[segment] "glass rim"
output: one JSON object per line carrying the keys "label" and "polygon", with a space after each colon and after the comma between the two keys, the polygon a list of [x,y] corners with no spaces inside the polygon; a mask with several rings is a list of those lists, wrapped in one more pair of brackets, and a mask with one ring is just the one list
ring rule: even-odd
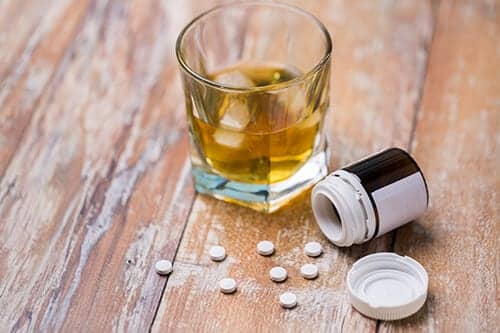
{"label": "glass rim", "polygon": [[[269,91],[282,89],[305,81],[310,77],[320,71],[329,60],[331,56],[333,47],[331,37],[329,32],[323,23],[313,14],[296,6],[274,1],[256,0],[251,1],[240,1],[216,6],[203,12],[194,18],[182,29],[177,38],[175,50],[177,59],[183,70],[195,79],[207,85],[223,90],[238,92]],[[279,7],[299,13],[306,16],[314,21],[324,35],[326,44],[325,50],[321,58],[313,68],[306,72],[290,80],[270,85],[260,86],[247,88],[243,87],[237,87],[225,85],[209,79],[194,70],[188,65],[183,56],[181,50],[181,46],[184,36],[189,29],[202,18],[214,12],[225,9],[229,7],[235,7],[242,5],[263,5],[273,7]]]}

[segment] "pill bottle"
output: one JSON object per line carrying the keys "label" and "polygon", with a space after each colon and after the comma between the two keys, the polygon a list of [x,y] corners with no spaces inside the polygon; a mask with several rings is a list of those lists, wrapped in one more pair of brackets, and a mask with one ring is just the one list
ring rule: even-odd
{"label": "pill bottle", "polygon": [[338,246],[350,246],[354,244],[360,244],[384,234],[421,216],[428,207],[428,191],[424,176],[414,159],[404,150],[397,148],[389,148],[336,171],[329,175],[315,186],[312,192],[312,207],[317,222],[321,230],[330,241]]}

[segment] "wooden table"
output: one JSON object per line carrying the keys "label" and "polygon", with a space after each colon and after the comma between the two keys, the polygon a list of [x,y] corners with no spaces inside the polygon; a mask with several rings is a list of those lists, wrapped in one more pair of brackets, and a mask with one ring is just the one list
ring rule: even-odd
{"label": "wooden table", "polygon": [[[179,31],[193,16],[214,5],[215,1],[175,0],[2,0],[0,8],[0,331],[91,332],[128,331],[184,332],[323,331],[398,331],[499,332],[499,227],[500,3],[494,0],[316,1],[292,1],[317,15],[331,31],[335,46],[332,78],[332,111],[329,130],[333,169],[387,146],[399,146],[410,150],[421,165],[429,183],[431,199],[429,212],[421,219],[360,247],[336,248],[323,237],[316,226],[307,197],[294,206],[274,215],[265,215],[195,194],[191,180],[185,114],[174,44]],[[428,302],[414,317],[396,322],[378,322],[362,316],[350,306],[345,285],[346,273],[356,259],[377,251],[393,251],[416,258],[429,271],[430,283]],[[300,305],[289,311],[278,306],[277,297],[284,289],[297,292]],[[326,252],[316,261],[303,256],[302,247],[309,240],[321,241]],[[289,281],[276,285],[267,278],[268,269],[277,263],[289,269]],[[239,281],[239,291],[230,297],[217,290],[218,279],[231,275]],[[314,261],[320,266],[320,277],[312,282],[298,276],[301,263]],[[257,242],[264,239],[274,240],[278,251],[271,259],[258,256],[254,250]],[[209,246],[221,243],[230,254],[223,263],[214,263],[206,256]],[[174,272],[167,278],[156,275],[153,266],[160,257],[175,261]]]}

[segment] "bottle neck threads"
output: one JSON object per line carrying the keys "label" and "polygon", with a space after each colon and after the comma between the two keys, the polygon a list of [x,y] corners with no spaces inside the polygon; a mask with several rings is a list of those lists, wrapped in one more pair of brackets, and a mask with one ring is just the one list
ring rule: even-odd
{"label": "bottle neck threads", "polygon": [[312,193],[312,205],[316,220],[321,230],[330,241],[338,246],[350,246],[354,244],[360,244],[374,237],[376,229],[376,217],[369,199],[368,195],[357,178],[353,175],[343,170],[338,170],[316,185]]}

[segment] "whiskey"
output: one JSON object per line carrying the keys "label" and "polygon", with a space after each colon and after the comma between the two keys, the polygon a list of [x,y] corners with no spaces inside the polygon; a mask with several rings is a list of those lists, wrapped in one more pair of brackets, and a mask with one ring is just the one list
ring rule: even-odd
{"label": "whiskey", "polygon": [[183,29],[176,42],[176,54],[180,67],[186,105],[193,184],[198,193],[267,213],[274,212],[300,198],[310,188],[327,174],[329,150],[323,124],[329,101],[332,40],[326,28],[317,18],[296,8],[272,2],[244,2],[221,6],[200,15]]}
{"label": "whiskey", "polygon": [[[192,140],[206,163],[218,173],[230,180],[254,184],[272,184],[289,178],[306,162],[313,152],[319,131],[322,125],[325,111],[327,105],[318,103],[322,89],[315,89],[315,86],[307,86],[296,79],[302,74],[297,69],[289,67],[263,64],[257,65],[242,64],[209,74],[207,78],[229,89],[198,91],[190,91],[192,98],[190,111],[188,102],[188,114],[190,118]],[[287,89],[280,89],[280,85],[287,81]],[[236,93],[233,88],[240,88]]]}

